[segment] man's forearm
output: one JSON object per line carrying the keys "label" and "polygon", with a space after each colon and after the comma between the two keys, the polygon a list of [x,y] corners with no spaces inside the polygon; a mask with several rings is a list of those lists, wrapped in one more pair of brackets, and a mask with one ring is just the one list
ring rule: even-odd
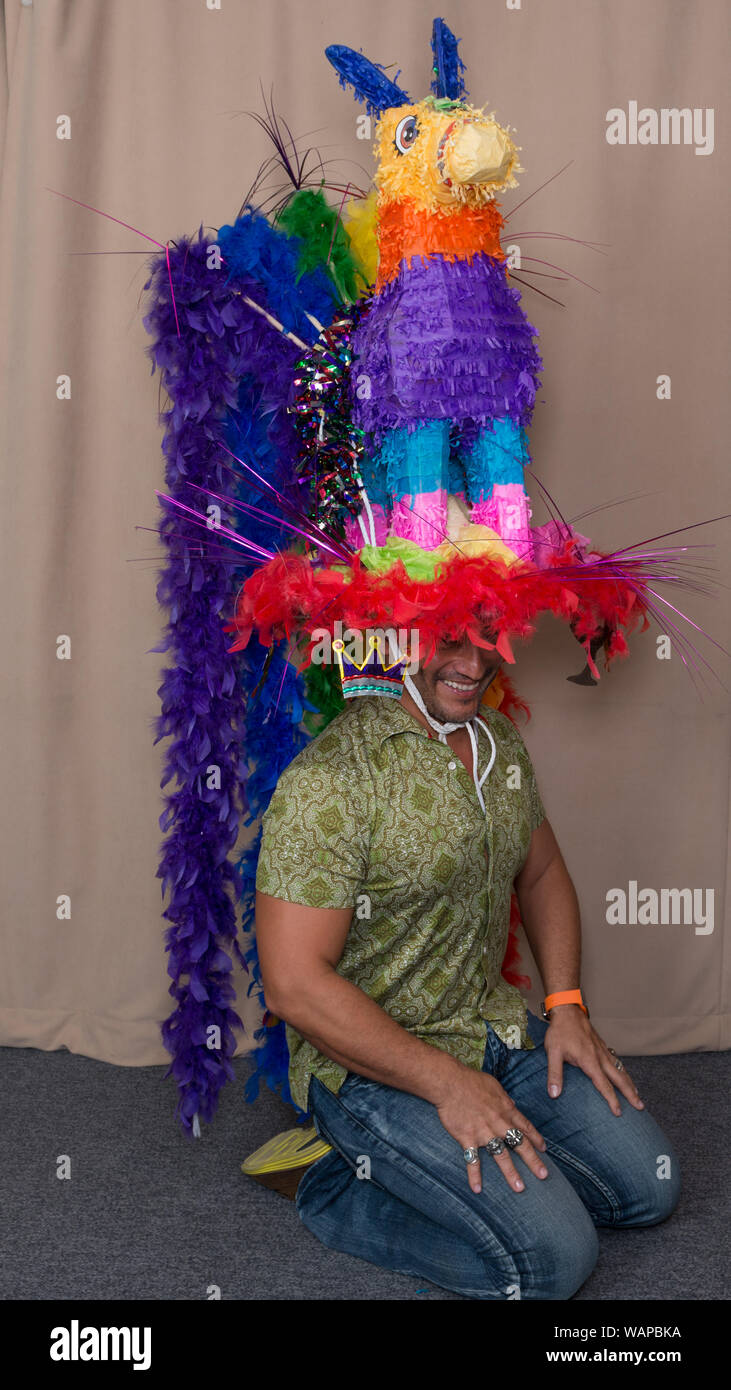
{"label": "man's forearm", "polygon": [[418,1039],[398,1023],[358,987],[338,974],[334,969],[325,969],[299,987],[295,996],[278,1001],[275,1011],[321,1052],[349,1070],[438,1104],[447,1091],[454,1073],[462,1064],[447,1053]]}
{"label": "man's forearm", "polygon": [[535,883],[528,885],[516,880],[516,889],[525,933],[541,976],[546,994],[556,991],[578,988],[580,983],[581,945],[580,912],[575,890],[562,857],[558,852]]}

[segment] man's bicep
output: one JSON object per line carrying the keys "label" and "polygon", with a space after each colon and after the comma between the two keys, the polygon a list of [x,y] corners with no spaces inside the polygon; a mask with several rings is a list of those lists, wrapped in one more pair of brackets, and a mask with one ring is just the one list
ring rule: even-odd
{"label": "man's bicep", "polygon": [[319,973],[335,968],[342,956],[352,916],[352,908],[317,908],[284,900],[257,890],[255,904],[255,925],[258,954],[267,1005],[276,1013],[293,993],[301,992],[307,981]]}
{"label": "man's bicep", "polygon": [[516,725],[510,724],[509,735],[513,742],[513,755],[516,759],[525,796],[531,831],[535,832],[542,824],[546,818],[546,813],[538,787],[535,770],[527,748]]}
{"label": "man's bicep", "polygon": [[527,856],[515,881],[515,885],[519,892],[525,888],[530,888],[541,876],[552,861],[560,851],[549,820],[545,817],[532,833]]}

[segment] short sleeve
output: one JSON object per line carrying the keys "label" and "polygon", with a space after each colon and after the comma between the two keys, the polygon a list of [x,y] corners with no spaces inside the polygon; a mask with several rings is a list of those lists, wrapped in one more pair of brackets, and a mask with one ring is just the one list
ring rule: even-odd
{"label": "short sleeve", "polygon": [[529,775],[528,784],[531,830],[536,830],[546,818],[546,814],[538,788],[534,770],[531,762],[528,757]]}
{"label": "short sleeve", "polygon": [[539,791],[534,768],[530,756],[520,733],[514,724],[504,716],[510,728],[510,735],[513,745],[513,750],[511,754],[520,768],[521,776],[521,783],[527,802],[531,831],[537,829],[546,817],[546,814]]}
{"label": "short sleeve", "polygon": [[257,867],[256,886],[259,891],[288,901],[313,907],[332,908],[354,907],[368,870],[369,828],[356,777],[331,762],[322,764],[300,763],[296,759],[281,776],[262,821],[262,837]]}

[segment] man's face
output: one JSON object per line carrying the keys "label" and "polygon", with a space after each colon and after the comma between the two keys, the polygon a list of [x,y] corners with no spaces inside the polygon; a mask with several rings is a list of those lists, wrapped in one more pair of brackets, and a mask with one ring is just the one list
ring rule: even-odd
{"label": "man's face", "polygon": [[[469,720],[476,715],[484,692],[501,665],[501,659],[496,650],[488,650],[475,645],[466,637],[461,641],[444,641],[439,643],[434,658],[412,675],[413,683],[419,691],[430,715],[439,722],[461,722]],[[494,640],[494,636],[486,629],[483,634],[487,640]]]}

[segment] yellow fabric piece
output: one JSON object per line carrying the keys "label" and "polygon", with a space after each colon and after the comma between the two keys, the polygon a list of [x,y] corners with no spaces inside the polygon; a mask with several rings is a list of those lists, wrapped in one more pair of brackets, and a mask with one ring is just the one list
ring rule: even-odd
{"label": "yellow fabric piece", "polygon": [[457,530],[451,538],[444,541],[429,554],[446,559],[455,556],[455,545],[464,553],[470,556],[488,555],[492,558],[502,560],[508,565],[515,564],[518,559],[513,551],[504,543],[496,532],[487,526],[467,522]]}
{"label": "yellow fabric piece", "polygon": [[279,1134],[259,1148],[241,1164],[241,1171],[248,1175],[252,1175],[289,1170],[315,1161],[330,1151],[331,1146],[319,1137],[314,1126],[307,1128],[295,1128]]}
{"label": "yellow fabric piece", "polygon": [[368,288],[375,283],[378,266],[378,244],[376,235],[377,193],[375,189],[364,199],[355,197],[347,201],[343,209],[343,226],[348,236],[352,252],[363,272],[362,278],[364,288]]}

